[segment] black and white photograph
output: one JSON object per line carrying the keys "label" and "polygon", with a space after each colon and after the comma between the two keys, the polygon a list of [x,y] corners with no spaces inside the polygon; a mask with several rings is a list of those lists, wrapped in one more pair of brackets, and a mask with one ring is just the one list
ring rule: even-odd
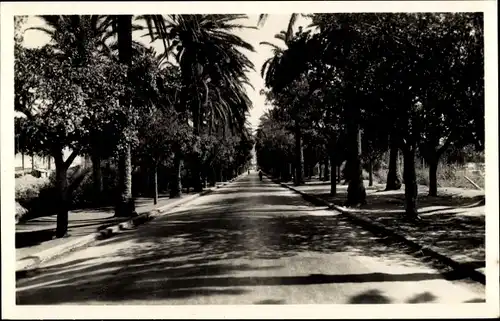
{"label": "black and white photograph", "polygon": [[2,318],[170,318],[174,317],[301,318],[499,317],[498,102],[497,14],[495,1],[420,1],[236,2],[120,2],[2,3],[1,197],[2,271]]}

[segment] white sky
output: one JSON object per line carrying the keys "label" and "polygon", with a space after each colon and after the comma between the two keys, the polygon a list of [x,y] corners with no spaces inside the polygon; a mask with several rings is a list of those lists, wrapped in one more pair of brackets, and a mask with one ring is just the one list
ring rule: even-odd
{"label": "white sky", "polygon": [[[266,106],[264,97],[259,94],[260,90],[264,88],[264,83],[260,73],[261,68],[265,60],[271,56],[271,51],[269,46],[258,45],[260,42],[265,41],[271,42],[278,45],[282,45],[281,41],[274,38],[274,35],[287,28],[290,15],[286,14],[280,15],[272,14],[268,16],[265,25],[258,29],[246,29],[235,31],[235,33],[254,46],[255,52],[251,53],[246,51],[248,57],[255,64],[255,71],[248,75],[251,83],[256,90],[247,87],[247,93],[253,104],[250,114],[249,120],[254,130],[258,125],[260,117],[268,107]],[[29,30],[24,33],[24,45],[27,47],[37,47],[43,45],[49,41],[49,37],[42,32],[33,30]],[[38,18],[34,16],[30,16],[23,27],[24,29],[35,26],[42,26],[43,22]],[[257,26],[258,15],[248,15],[249,19],[243,23],[250,26]],[[300,26],[306,27],[309,23],[308,19],[301,17],[295,25],[295,31]],[[146,44],[150,41],[148,37],[139,37],[145,32],[139,32],[134,38]],[[157,53],[163,51],[163,45],[158,42],[152,44],[156,49]]]}

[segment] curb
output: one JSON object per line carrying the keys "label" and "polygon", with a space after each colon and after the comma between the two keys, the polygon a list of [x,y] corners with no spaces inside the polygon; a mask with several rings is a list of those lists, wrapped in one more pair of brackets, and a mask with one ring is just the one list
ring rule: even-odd
{"label": "curb", "polygon": [[326,206],[330,209],[338,211],[344,216],[373,232],[377,234],[386,234],[404,243],[411,248],[421,252],[425,255],[432,257],[449,266],[458,272],[463,274],[480,283],[485,285],[485,274],[473,268],[465,267],[459,262],[438,252],[436,247],[422,245],[401,234],[390,229],[379,223],[360,216],[350,211],[346,208],[328,202],[320,198],[308,194],[298,190],[287,184],[278,181],[266,175],[269,178],[274,182],[299,194],[306,200],[316,205]]}
{"label": "curb", "polygon": [[24,274],[27,270],[37,268],[40,264],[67,254],[71,252],[82,248],[97,240],[102,240],[111,237],[119,231],[136,227],[152,220],[165,214],[176,207],[187,203],[197,198],[211,193],[217,189],[232,183],[235,179],[210,188],[201,192],[177,200],[163,206],[141,214],[126,221],[110,226],[100,228],[97,232],[77,238],[70,242],[50,248],[41,252],[36,256],[29,256],[16,261],[16,278]]}

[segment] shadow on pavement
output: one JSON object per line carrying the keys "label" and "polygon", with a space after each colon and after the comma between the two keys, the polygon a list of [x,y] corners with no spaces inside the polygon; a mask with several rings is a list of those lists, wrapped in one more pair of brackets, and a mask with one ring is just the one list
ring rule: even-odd
{"label": "shadow on pavement", "polygon": [[[16,300],[17,304],[38,304],[81,303],[91,300],[109,303],[131,300],[153,301],[163,299],[198,297],[218,295],[238,295],[250,292],[249,286],[301,285],[339,283],[398,282],[443,279],[455,280],[463,277],[456,274],[424,273],[402,274],[378,273],[332,275],[320,274],[297,276],[241,276],[242,272],[257,271],[267,271],[282,268],[275,260],[310,252],[329,253],[343,253],[385,258],[389,256],[404,265],[412,265],[411,259],[393,240],[381,239],[361,229],[355,228],[346,220],[335,217],[321,217],[288,213],[282,215],[269,211],[253,216],[250,208],[246,213],[238,206],[219,205],[195,210],[179,211],[180,216],[160,218],[146,228],[137,229],[98,243],[96,247],[131,241],[131,245],[103,257],[67,263],[30,271],[30,278],[18,279]],[[351,299],[351,303],[366,303],[371,300],[381,304],[385,299],[373,291]],[[260,304],[274,304],[274,301],[265,300]],[[241,259],[259,263],[241,263]],[[271,201],[271,195],[263,202]],[[414,301],[429,299],[424,297]]]}
{"label": "shadow on pavement", "polygon": [[[388,304],[392,303],[392,300],[377,289],[372,289],[370,290],[364,291],[350,298],[347,303],[352,304]],[[405,303],[411,304],[424,303],[430,303],[436,300],[438,298],[429,292],[424,292],[419,294],[414,295],[412,298],[408,299]]]}
{"label": "shadow on pavement", "polygon": [[[418,207],[421,208],[436,206],[440,206],[449,208],[468,207],[470,208],[480,206],[484,206],[484,195],[470,197],[450,196],[441,196],[433,197],[426,195],[418,195]],[[373,193],[368,193],[366,197],[367,205],[362,205],[360,209],[366,208],[372,210],[376,209],[385,210],[396,210],[404,213],[404,194],[402,193],[396,194],[383,191],[378,191]],[[332,196],[328,193],[312,193],[313,195],[324,199],[335,204],[342,205],[344,204],[347,198],[347,190],[339,190],[336,196]]]}
{"label": "shadow on pavement", "polygon": [[[485,261],[485,218],[484,213],[474,212],[474,208],[482,206],[480,201],[484,200],[484,195],[470,197],[446,196],[430,197],[426,195],[420,195],[418,199],[419,212],[422,220],[418,222],[402,220],[399,214],[404,213],[404,195],[393,195],[381,193],[367,194],[367,204],[359,208],[359,215],[380,223],[394,230],[418,240],[424,244],[435,246],[443,249],[445,255],[451,256],[464,254],[476,261]],[[313,195],[340,205],[345,199],[345,193],[340,193],[335,197],[320,193]],[[442,208],[431,208],[436,205]]]}
{"label": "shadow on pavement", "polygon": [[233,196],[226,194],[225,195],[221,194],[222,197],[218,197],[217,201],[204,203],[204,206],[218,206],[222,203],[225,205],[230,205],[236,209],[248,208],[248,204],[257,204],[260,206],[267,206],[280,207],[276,204],[282,204],[288,207],[304,206],[304,200],[297,196],[293,194],[284,193],[276,195],[262,194],[251,193],[245,194],[240,193]]}
{"label": "shadow on pavement", "polygon": [[391,303],[391,299],[388,297],[382,294],[380,290],[374,289],[366,291],[365,291],[357,295],[350,298],[348,302],[350,304],[387,304]]}
{"label": "shadow on pavement", "polygon": [[15,245],[16,249],[19,248],[34,246],[53,239],[55,235],[55,229],[54,228],[50,229],[45,229],[41,230],[31,231],[22,232],[16,231],[15,236]]}
{"label": "shadow on pavement", "polygon": [[[54,226],[53,228],[47,228],[36,230],[16,231],[15,236],[15,249],[34,246],[54,239],[56,230]],[[125,219],[110,218],[108,219],[85,220],[74,221],[69,225],[67,237],[88,235],[92,233],[96,232],[105,227],[116,224],[125,220]],[[51,225],[55,226],[55,222]],[[78,222],[78,225],[73,223]]]}
{"label": "shadow on pavement", "polygon": [[273,304],[271,305],[285,304],[285,300],[268,299],[264,300],[262,300],[260,301],[254,302],[254,304]]}
{"label": "shadow on pavement", "polygon": [[364,213],[360,214],[403,234],[410,236],[418,240],[424,244],[429,244],[441,248],[444,253],[449,256],[464,254],[480,263],[466,263],[470,265],[484,265],[485,255],[485,224],[484,219],[472,216],[461,216],[454,212],[450,212],[437,215],[422,216],[422,221],[417,223],[401,220],[398,216],[391,213]]}

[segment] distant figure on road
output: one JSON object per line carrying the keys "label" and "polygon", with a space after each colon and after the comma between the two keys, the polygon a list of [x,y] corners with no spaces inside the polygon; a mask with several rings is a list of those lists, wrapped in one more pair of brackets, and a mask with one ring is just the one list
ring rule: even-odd
{"label": "distant figure on road", "polygon": [[248,176],[250,174],[250,170],[248,168]]}
{"label": "distant figure on road", "polygon": [[261,170],[259,170],[259,176],[261,182],[262,180],[262,178],[263,174]]}

